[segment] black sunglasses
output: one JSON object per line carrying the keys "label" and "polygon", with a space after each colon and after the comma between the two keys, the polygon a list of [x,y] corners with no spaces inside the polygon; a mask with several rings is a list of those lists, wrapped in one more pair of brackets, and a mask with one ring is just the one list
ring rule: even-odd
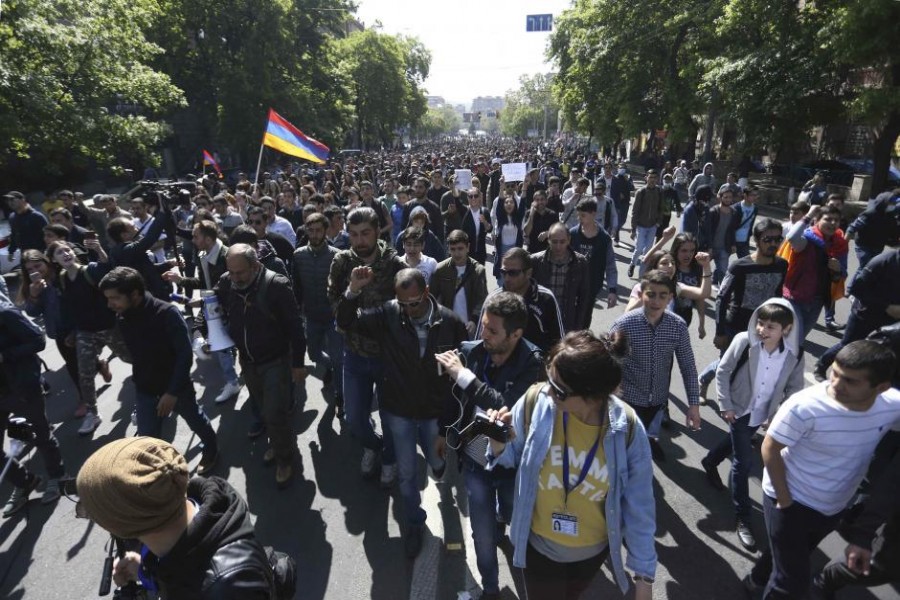
{"label": "black sunglasses", "polygon": [[564,402],[568,397],[571,393],[564,390],[556,383],[548,375],[547,382],[550,387],[550,390],[558,402]]}

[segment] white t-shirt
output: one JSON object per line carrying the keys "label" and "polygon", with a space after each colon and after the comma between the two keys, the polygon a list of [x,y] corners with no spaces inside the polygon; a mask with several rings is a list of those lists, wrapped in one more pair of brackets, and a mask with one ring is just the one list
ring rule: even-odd
{"label": "white t-shirt", "polygon": [[[422,272],[427,285],[428,284],[433,273],[436,269],[437,261],[432,257],[422,254],[420,257],[420,262],[413,267]],[[401,258],[409,266],[408,257],[405,253]]]}
{"label": "white t-shirt", "polygon": [[[469,321],[467,302],[464,289],[464,286],[460,286],[454,298],[453,307],[453,311],[462,319],[464,323],[468,323]],[[464,265],[456,267],[457,275],[457,281],[462,277],[467,267]]]}
{"label": "white t-shirt", "polygon": [[[781,406],[773,418],[767,433],[780,443],[787,446],[782,452],[786,470],[788,488],[793,499],[826,515],[833,515],[844,509],[852,498],[870,463],[876,446],[889,429],[900,429],[900,391],[892,388],[877,397],[872,407],[866,412],[851,411],[827,395],[829,382],[823,382],[794,394]],[[774,499],[776,492],[765,469],[762,484],[765,493]]]}

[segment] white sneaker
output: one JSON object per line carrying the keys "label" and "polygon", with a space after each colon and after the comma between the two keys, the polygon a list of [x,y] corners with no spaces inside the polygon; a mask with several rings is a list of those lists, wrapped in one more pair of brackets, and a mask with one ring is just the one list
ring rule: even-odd
{"label": "white sneaker", "polygon": [[385,489],[389,489],[395,484],[397,477],[397,464],[387,465],[382,465],[380,480],[380,486]]}
{"label": "white sneaker", "polygon": [[372,476],[374,473],[377,459],[377,455],[375,451],[364,447],[361,463],[361,472],[362,476],[367,478]]}
{"label": "white sneaker", "polygon": [[239,394],[241,387],[235,383],[227,383],[219,394],[213,401],[217,404],[222,404],[234,398]]}
{"label": "white sneaker", "polygon": [[94,412],[87,412],[78,431],[79,435],[89,435],[97,429],[102,422],[102,418]]}

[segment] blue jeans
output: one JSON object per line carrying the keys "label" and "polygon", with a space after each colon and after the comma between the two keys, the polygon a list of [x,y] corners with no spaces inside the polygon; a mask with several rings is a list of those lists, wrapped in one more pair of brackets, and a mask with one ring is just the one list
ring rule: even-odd
{"label": "blue jeans", "polygon": [[808,302],[800,302],[793,300],[789,300],[792,306],[799,319],[801,327],[801,342],[805,340],[815,324],[824,305],[824,299],[817,297]]}
{"label": "blue jeans", "polygon": [[[218,451],[216,434],[208,418],[202,408],[197,402],[193,384],[189,388],[179,393],[173,411],[183,418],[193,432],[197,434],[203,445],[204,453],[214,454]],[[137,435],[160,438],[164,418],[157,415],[157,405],[161,396],[136,390],[135,406],[137,419]]]}
{"label": "blue jeans", "polygon": [[383,438],[376,434],[371,418],[372,407],[377,395],[382,396],[381,384],[383,373],[383,363],[379,357],[364,357],[347,348],[344,353],[343,379],[345,420],[353,436],[357,438],[364,447],[376,451],[382,451],[382,464],[391,465],[395,463],[394,443],[384,411],[380,411]]}
{"label": "blue jeans", "polygon": [[639,272],[642,277],[645,269],[641,261],[641,257],[652,247],[655,241],[656,225],[648,227],[636,226],[636,234],[635,249],[630,264],[633,266],[641,265]]}
{"label": "blue jeans", "polygon": [[707,455],[707,461],[716,466],[733,454],[731,474],[731,493],[736,515],[740,519],[748,519],[751,513],[751,509],[748,480],[751,467],[753,454],[751,441],[759,426],[749,426],[750,414],[735,420],[730,427],[729,437],[723,438]]}
{"label": "blue jeans", "polygon": [[306,334],[309,355],[312,361],[318,364],[327,360],[332,371],[332,384],[336,396],[343,396],[343,383],[342,370],[344,347],[343,336],[335,329],[335,321],[332,319],[328,321],[307,318],[305,322]]}
{"label": "blue jeans", "polygon": [[470,522],[475,549],[477,566],[482,579],[482,587],[485,593],[499,593],[499,566],[497,556],[497,549],[499,541],[498,522],[509,523],[512,516],[515,480],[515,471],[500,468],[487,472],[479,465],[468,459],[463,458],[464,475],[467,492]]}
{"label": "blue jeans", "polygon": [[235,359],[233,349],[229,348],[224,350],[213,352],[214,355],[224,375],[226,382],[232,384],[237,384],[239,380],[235,367]]}
{"label": "blue jeans", "polygon": [[757,561],[751,572],[752,582],[762,585],[767,581],[763,596],[764,600],[790,600],[805,597],[811,581],[810,557],[821,541],[834,530],[843,513],[828,516],[795,501],[785,509],[777,508],[775,499],[763,493],[763,504],[766,527],[770,542]]}
{"label": "blue jeans", "polygon": [[398,416],[387,411],[381,411],[382,423],[386,423],[393,439],[399,482],[399,489],[407,525],[414,526],[422,526],[426,519],[426,513],[421,507],[421,497],[416,479],[416,462],[417,456],[416,443],[421,447],[427,463],[435,470],[440,470],[445,463],[435,452],[435,443],[438,433],[438,419],[416,419]]}
{"label": "blue jeans", "polygon": [[730,253],[730,248],[718,248],[712,247],[710,250],[711,257],[715,263],[715,269],[713,275],[713,283],[719,285],[723,279],[727,271],[729,264]]}

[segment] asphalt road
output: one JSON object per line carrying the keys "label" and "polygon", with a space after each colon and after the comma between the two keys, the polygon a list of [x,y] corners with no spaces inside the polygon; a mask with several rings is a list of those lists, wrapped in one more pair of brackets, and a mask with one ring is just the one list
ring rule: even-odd
{"label": "asphalt road", "polygon": [[[480,587],[468,523],[464,488],[454,469],[449,467],[444,482],[437,483],[427,477],[423,458],[419,462],[429,532],[421,556],[415,561],[405,560],[398,522],[400,515],[397,492],[386,493],[359,476],[360,448],[334,418],[316,375],[307,380],[308,400],[292,415],[301,453],[302,472],[287,491],[276,490],[273,470],[262,465],[265,442],[246,438],[249,414],[244,390],[236,401],[219,407],[212,402],[223,382],[216,369],[206,361],[195,366],[194,378],[200,398],[219,433],[222,452],[215,474],[226,478],[247,498],[261,542],[292,554],[298,562],[298,599],[452,599],[478,596]],[[728,492],[716,492],[706,483],[698,461],[726,430],[711,406],[701,409],[705,422],[700,432],[692,433],[683,428],[684,388],[675,368],[671,386],[673,425],[662,437],[668,460],[656,466],[657,544],[659,563],[653,597],[677,600],[744,598],[740,582],[755,558],[737,543]],[[76,519],[74,503],[65,498],[51,506],[41,506],[36,493],[25,511],[0,523],[0,598],[45,600],[96,598],[108,535],[90,522]],[[50,368],[48,379],[53,388],[47,403],[48,418],[55,425],[69,473],[74,473],[92,451],[110,440],[135,433],[129,419],[134,394],[128,366],[113,360],[113,383],[100,388],[99,406],[104,422],[91,439],[77,436],[78,421],[71,418],[77,399],[54,347],[42,353]],[[594,330],[605,330],[622,311],[632,282],[626,276],[628,248],[617,249],[621,304],[615,309],[594,308]],[[198,441],[182,421],[169,419],[164,435],[187,455],[193,469],[199,459]],[[512,567],[512,549],[507,542],[500,549],[501,585],[505,599],[524,598],[521,580]],[[698,369],[714,359],[717,353],[711,342],[712,321],[708,318],[709,337],[699,341],[695,324],[691,330]],[[812,359],[838,339],[818,326],[807,341],[807,368],[811,369]],[[842,599],[894,599],[900,597],[899,589],[885,586],[869,590],[851,590],[838,596]],[[620,597],[607,568],[603,569],[585,598]],[[759,485],[760,467],[758,462],[750,488],[755,510],[753,522],[758,537],[764,537]],[[814,553],[818,565],[843,552],[843,542],[834,534]],[[32,454],[29,462],[37,473],[45,472],[40,458]],[[838,320],[844,321],[849,305],[845,299],[838,306]],[[4,483],[0,495],[5,500],[11,489]],[[851,272],[856,269],[855,258],[851,252]],[[727,462],[720,471],[726,477]]]}

